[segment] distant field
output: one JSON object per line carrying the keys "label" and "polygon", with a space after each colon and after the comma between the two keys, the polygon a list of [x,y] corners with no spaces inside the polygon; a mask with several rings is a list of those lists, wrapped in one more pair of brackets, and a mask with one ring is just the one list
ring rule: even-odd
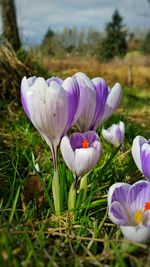
{"label": "distant field", "polygon": [[59,59],[51,57],[47,57],[43,59],[44,66],[52,73],[57,74],[55,75],[66,77],[73,74],[78,71],[82,71],[88,74],[92,78],[96,76],[104,77],[109,85],[111,85],[117,81],[126,86],[141,87],[139,86],[146,87],[150,87],[150,58],[142,56],[138,54],[134,55],[130,55],[123,60],[121,60],[116,58],[110,62],[105,64],[100,62],[94,58],[87,58],[73,57],[69,56],[65,58]]}

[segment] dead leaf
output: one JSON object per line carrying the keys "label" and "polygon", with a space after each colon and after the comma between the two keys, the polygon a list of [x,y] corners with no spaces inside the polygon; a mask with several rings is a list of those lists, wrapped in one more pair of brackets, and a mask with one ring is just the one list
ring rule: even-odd
{"label": "dead leaf", "polygon": [[40,183],[38,179],[38,177],[34,172],[30,172],[27,177],[26,180],[25,186],[24,197],[25,204],[28,204],[30,200],[34,200],[37,201],[38,205],[38,207],[41,207],[45,199],[45,194]]}

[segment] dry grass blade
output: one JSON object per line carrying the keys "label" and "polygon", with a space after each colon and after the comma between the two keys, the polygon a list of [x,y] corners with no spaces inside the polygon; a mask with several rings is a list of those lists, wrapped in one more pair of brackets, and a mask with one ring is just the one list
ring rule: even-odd
{"label": "dry grass blade", "polygon": [[[4,42],[6,43],[0,46],[0,95],[2,99],[7,100],[12,100],[12,99],[20,103],[20,87],[21,81],[24,76],[28,76],[27,77],[35,75],[39,75],[38,71],[38,67],[36,64],[34,59],[30,57],[29,53],[28,53],[24,50],[18,51],[18,54],[21,53],[21,61],[18,57],[18,56],[12,48],[10,44],[8,42]],[[43,70],[41,66],[41,71],[45,70],[44,69]]]}
{"label": "dry grass blade", "polygon": [[12,98],[16,100],[20,99],[20,83],[23,76],[31,74],[31,70],[28,66],[23,63],[18,59],[16,54],[9,44],[7,43],[6,45],[2,45],[0,48],[0,93],[2,98],[4,99],[8,99]]}

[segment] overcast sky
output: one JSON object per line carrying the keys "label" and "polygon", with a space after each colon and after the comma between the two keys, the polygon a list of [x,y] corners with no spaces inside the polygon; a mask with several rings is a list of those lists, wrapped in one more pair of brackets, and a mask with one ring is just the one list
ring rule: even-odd
{"label": "overcast sky", "polygon": [[40,43],[46,31],[50,27],[54,30],[62,30],[66,26],[71,28],[75,26],[80,29],[85,28],[94,28],[98,30],[103,31],[107,22],[109,22],[115,9],[119,10],[120,14],[124,19],[124,23],[128,28],[132,29],[134,28],[139,29],[150,28],[150,1],[148,4],[148,0],[15,0],[16,5],[17,9],[17,14],[19,29],[25,43]]}

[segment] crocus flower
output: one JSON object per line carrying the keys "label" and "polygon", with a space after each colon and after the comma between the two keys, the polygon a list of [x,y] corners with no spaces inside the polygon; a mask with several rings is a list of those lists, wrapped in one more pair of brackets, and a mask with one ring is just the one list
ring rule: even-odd
{"label": "crocus flower", "polygon": [[119,226],[124,236],[128,239],[137,242],[145,242],[149,240],[150,236],[150,183],[146,181],[139,181],[134,184],[130,185],[126,183],[117,183],[111,186],[108,193],[108,202],[109,216],[112,221]]}
{"label": "crocus flower", "polygon": [[85,84],[85,86],[84,91],[86,89],[87,93],[86,104],[86,106],[84,110],[79,118],[77,122],[77,125],[80,131],[83,132],[90,130],[96,130],[102,123],[108,119],[117,108],[119,106],[122,94],[122,90],[120,84],[116,83],[112,89],[110,90],[103,79],[98,77],[91,80],[83,73],[78,72],[74,76],[80,87],[81,81]]}
{"label": "crocus flower", "polygon": [[121,121],[117,124],[112,124],[111,127],[110,127],[106,130],[104,129],[102,130],[102,134],[105,140],[106,140],[112,144],[116,146],[118,146],[122,144],[123,144],[124,137],[125,133],[125,126],[124,122]]}
{"label": "crocus flower", "polygon": [[41,77],[32,77],[28,78],[24,77],[21,83],[21,99],[23,107],[27,115],[35,127],[39,132],[46,142],[51,149],[54,166],[53,192],[55,208],[58,214],[60,209],[59,196],[59,187],[57,165],[57,151],[60,141],[62,137],[72,125],[78,119],[84,108],[84,104],[85,102],[83,98],[86,93],[83,89],[81,93],[80,91],[83,84],[80,83],[80,89],[78,84],[74,78],[68,78],[64,80],[64,81],[57,77],[53,77],[47,80]]}
{"label": "crocus flower", "polygon": [[150,140],[146,140],[144,137],[140,136],[136,136],[133,141],[132,148],[132,155],[135,162],[140,171],[141,171],[148,180],[149,182],[150,180]]}
{"label": "crocus flower", "polygon": [[82,134],[80,133],[75,133],[70,136],[71,137],[65,136],[63,137],[61,141],[60,147],[63,158],[66,164],[73,173],[74,173],[75,179],[72,185],[71,186],[69,194],[68,205],[69,209],[73,209],[75,205],[76,195],[79,178],[81,178],[80,189],[84,189],[82,201],[83,203],[85,199],[87,191],[87,178],[86,174],[94,167],[98,160],[101,152],[101,145],[100,140],[97,134],[93,131],[89,131]]}
{"label": "crocus flower", "polygon": [[100,140],[97,134],[93,131],[89,131],[82,134],[80,133],[75,133],[70,136],[71,137],[65,136],[63,137],[61,141],[60,147],[63,158],[68,167],[72,170],[72,172],[76,174],[77,177],[82,177],[94,167],[98,160],[101,152],[101,145]]}

